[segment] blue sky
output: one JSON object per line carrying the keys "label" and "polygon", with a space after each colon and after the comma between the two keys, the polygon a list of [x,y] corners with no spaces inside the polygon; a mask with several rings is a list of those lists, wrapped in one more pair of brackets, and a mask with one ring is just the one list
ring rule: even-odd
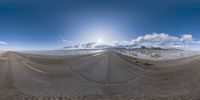
{"label": "blue sky", "polygon": [[131,41],[136,38],[140,36],[144,36],[148,34],[157,33],[165,33],[171,36],[181,37],[182,35],[187,34],[192,35],[192,39],[196,41],[200,40],[199,30],[200,22],[200,2],[197,0],[167,0],[163,1],[159,0],[153,0],[149,1],[145,0],[58,0],[32,0],[26,1],[28,0],[8,0],[0,0],[0,45],[1,43],[0,49],[52,49],[61,48],[69,44],[73,44],[93,42],[98,42],[99,40],[108,42],[117,41]]}

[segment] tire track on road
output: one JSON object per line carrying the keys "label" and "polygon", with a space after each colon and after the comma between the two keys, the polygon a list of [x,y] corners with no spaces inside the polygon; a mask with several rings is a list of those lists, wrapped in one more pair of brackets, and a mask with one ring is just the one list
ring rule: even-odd
{"label": "tire track on road", "polygon": [[[142,76],[144,75],[147,70],[148,69],[143,70],[142,72],[138,74],[134,77],[130,78],[130,79],[118,82],[109,82],[111,83],[107,82],[97,81],[89,78],[84,75],[83,75],[76,70],[73,69],[71,65],[67,62],[66,63],[68,67],[71,71],[84,79],[95,83],[102,84],[112,84],[110,85],[115,84],[120,84],[135,80],[136,80]],[[108,74],[109,71],[109,68],[108,67],[107,76],[109,76],[109,72]],[[109,57],[108,60],[110,59]]]}

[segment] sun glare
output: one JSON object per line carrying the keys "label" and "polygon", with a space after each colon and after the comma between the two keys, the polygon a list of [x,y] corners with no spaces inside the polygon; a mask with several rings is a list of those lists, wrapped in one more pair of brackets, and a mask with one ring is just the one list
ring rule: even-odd
{"label": "sun glare", "polygon": [[102,42],[103,44],[103,40],[100,38],[98,38],[97,41],[97,43],[101,44]]}

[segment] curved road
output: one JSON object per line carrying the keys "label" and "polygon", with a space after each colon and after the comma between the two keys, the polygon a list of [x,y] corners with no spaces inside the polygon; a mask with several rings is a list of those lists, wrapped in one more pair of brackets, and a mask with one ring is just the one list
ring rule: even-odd
{"label": "curved road", "polygon": [[0,64],[0,100],[68,100],[72,99],[89,100],[127,100],[134,99],[139,100],[160,99],[177,100],[200,99],[199,92],[200,94],[200,56],[189,57],[177,60],[169,61],[149,61],[133,58],[126,56],[110,51],[103,52],[93,54],[70,56],[45,56],[26,54],[14,52],[8,52],[1,55]]}

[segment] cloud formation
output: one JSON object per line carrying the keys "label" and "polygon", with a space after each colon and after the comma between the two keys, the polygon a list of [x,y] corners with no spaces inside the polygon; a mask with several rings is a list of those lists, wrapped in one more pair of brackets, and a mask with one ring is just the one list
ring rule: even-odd
{"label": "cloud formation", "polygon": [[0,41],[0,46],[7,46],[9,44],[5,42],[3,42],[5,41]]}
{"label": "cloud formation", "polygon": [[181,36],[181,41],[192,41],[193,39],[192,40],[192,35],[190,34],[185,34]]}
{"label": "cloud formation", "polygon": [[128,49],[134,48],[138,48],[143,46],[148,47],[157,47],[165,49],[173,48],[178,49],[197,49],[196,47],[200,46],[200,41],[195,41],[192,36],[191,34],[184,34],[178,37],[169,35],[170,34],[162,33],[153,33],[151,34],[147,34],[143,36],[140,36],[136,38],[131,40],[132,41],[115,41],[107,43],[103,43],[99,44],[95,42],[88,43],[84,44],[73,45],[69,47],[64,47],[67,48],[83,49],[87,49],[104,48],[130,48]]}

